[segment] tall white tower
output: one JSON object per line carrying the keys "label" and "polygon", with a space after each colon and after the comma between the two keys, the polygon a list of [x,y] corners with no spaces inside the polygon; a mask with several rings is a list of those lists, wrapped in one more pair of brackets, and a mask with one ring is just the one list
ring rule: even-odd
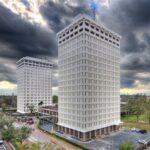
{"label": "tall white tower", "polygon": [[120,36],[108,29],[100,25],[89,17],[85,15],[78,15],[71,24],[57,34],[58,38],[59,81],[59,91],[58,120],[59,130],[68,134],[74,136],[79,139],[85,141],[95,137],[118,129],[120,121]]}
{"label": "tall white tower", "polygon": [[17,82],[18,86],[17,99],[17,112],[24,113],[30,112],[29,111],[29,106],[31,109],[31,105],[37,113],[38,109],[38,106],[39,102],[43,101],[43,106],[46,106],[52,104],[52,65],[49,61],[36,58],[26,57],[24,57],[18,61],[17,64]]}

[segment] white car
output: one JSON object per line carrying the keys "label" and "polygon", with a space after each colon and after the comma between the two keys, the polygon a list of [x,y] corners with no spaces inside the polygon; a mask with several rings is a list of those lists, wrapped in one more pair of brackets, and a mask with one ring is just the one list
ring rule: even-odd
{"label": "white car", "polygon": [[143,144],[147,144],[147,141],[145,140],[138,140],[138,143]]}
{"label": "white car", "polygon": [[132,128],[131,131],[135,132],[139,132],[141,130],[137,128]]}
{"label": "white car", "polygon": [[2,140],[0,140],[0,145],[4,143],[4,141]]}

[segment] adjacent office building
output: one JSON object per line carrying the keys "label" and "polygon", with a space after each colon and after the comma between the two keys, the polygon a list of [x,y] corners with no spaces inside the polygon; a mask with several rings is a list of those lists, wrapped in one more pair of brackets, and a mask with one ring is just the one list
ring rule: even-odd
{"label": "adjacent office building", "polygon": [[64,133],[69,134],[81,140],[85,141],[98,136],[117,130],[119,126],[120,120],[120,53],[120,36],[105,27],[102,26],[93,20],[89,17],[85,15],[78,15],[71,24],[62,30],[57,34],[58,38],[59,82],[59,91],[58,114],[58,120],[59,130]]}
{"label": "adjacent office building", "polygon": [[17,112],[24,113],[26,113],[30,111],[29,108],[34,107],[34,111],[38,111],[38,105],[41,101],[43,102],[43,106],[47,106],[51,104],[52,104],[52,65],[49,61],[41,59],[28,57],[24,57],[18,61],[17,64],[17,77],[18,87],[17,106]]}

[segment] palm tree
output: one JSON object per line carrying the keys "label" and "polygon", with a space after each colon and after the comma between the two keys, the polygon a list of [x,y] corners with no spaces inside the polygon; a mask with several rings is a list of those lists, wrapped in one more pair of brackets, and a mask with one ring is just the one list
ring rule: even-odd
{"label": "palm tree", "polygon": [[38,106],[42,106],[44,104],[43,101],[40,101],[38,104]]}

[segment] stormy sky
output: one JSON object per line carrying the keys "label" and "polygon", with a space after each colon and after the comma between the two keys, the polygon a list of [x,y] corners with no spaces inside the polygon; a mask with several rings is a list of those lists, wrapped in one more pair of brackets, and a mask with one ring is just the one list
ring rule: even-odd
{"label": "stormy sky", "polygon": [[[17,0],[13,8],[11,2],[11,1],[0,0],[0,94],[9,93],[16,90],[17,85],[16,76],[16,61],[23,57],[28,56],[42,58],[49,60],[55,64],[53,75],[53,91],[55,95],[57,93],[58,79],[57,62],[58,62],[57,58],[58,54],[57,45],[56,33],[62,29],[71,22],[76,15],[83,13],[90,15],[89,0],[50,0],[46,3],[42,3],[39,5],[30,5],[30,0],[28,3],[20,4],[19,0]],[[108,6],[103,4],[108,0],[97,0],[97,4],[99,5],[99,9],[97,12],[97,21],[107,27],[116,32],[122,36],[121,45],[121,94],[130,94],[143,93],[150,94],[150,29],[150,0],[111,0]],[[37,7],[36,11],[31,7]],[[25,8],[31,6],[27,9]]]}

